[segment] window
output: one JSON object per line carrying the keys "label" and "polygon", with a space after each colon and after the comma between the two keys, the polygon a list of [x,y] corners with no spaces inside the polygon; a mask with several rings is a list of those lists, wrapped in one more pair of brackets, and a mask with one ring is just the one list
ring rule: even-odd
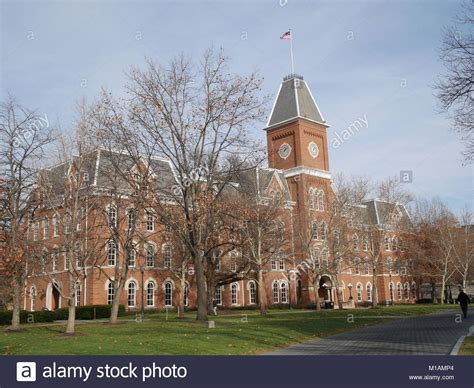
{"label": "window", "polygon": [[405,283],[404,286],[405,300],[408,301],[409,301],[409,284],[407,283]]}
{"label": "window", "polygon": [[36,289],[33,285],[30,290],[31,308],[30,310],[33,311],[37,310],[36,309]]}
{"label": "window", "polygon": [[131,247],[128,249],[127,256],[127,264],[129,268],[131,267],[135,267],[136,263],[136,252],[135,248]]}
{"label": "window", "polygon": [[76,285],[76,306],[80,306],[81,304],[81,286],[79,282]]}
{"label": "window", "polygon": [[49,222],[48,218],[46,218],[42,221],[43,227],[43,239],[45,239],[45,240],[49,238]]}
{"label": "window", "polygon": [[369,275],[370,273],[370,267],[368,258],[365,258],[364,261],[364,271],[365,275]]}
{"label": "window", "polygon": [[232,305],[237,305],[238,303],[238,287],[236,283],[233,283],[231,286],[231,301]]}
{"label": "window", "polygon": [[352,242],[353,250],[357,250],[358,248],[358,238],[356,234],[354,234],[352,238]]}
{"label": "window", "polygon": [[184,291],[183,296],[184,301],[183,299],[184,306],[188,306],[189,302],[189,284],[185,283]]}
{"label": "window", "polygon": [[236,254],[235,252],[230,252],[230,266],[231,272],[235,272],[237,271],[237,267]]}
{"label": "window", "polygon": [[324,211],[325,205],[325,195],[323,190],[320,190],[318,194],[317,203],[318,201],[318,210],[323,211]]}
{"label": "window", "polygon": [[392,249],[393,251],[397,251],[398,249],[398,242],[396,238],[392,238]]}
{"label": "window", "polygon": [[393,268],[393,262],[392,258],[388,257],[387,260],[387,269],[389,273],[391,273]]}
{"label": "window", "polygon": [[355,264],[355,274],[360,274],[360,260],[359,258],[355,258],[354,262]]}
{"label": "window", "polygon": [[358,302],[362,302],[362,286],[359,282],[356,287],[357,299]]}
{"label": "window", "polygon": [[281,302],[283,303],[287,303],[287,284],[283,282],[281,284]]}
{"label": "window", "polygon": [[394,286],[392,282],[389,285],[389,291],[390,301],[393,302],[394,298]]}
{"label": "window", "polygon": [[108,218],[109,226],[110,228],[114,228],[117,227],[117,209],[114,205],[110,205],[108,209]]}
{"label": "window", "polygon": [[107,294],[107,304],[111,305],[113,303],[114,291],[114,285],[112,281],[109,281],[108,285]]}
{"label": "window", "polygon": [[372,300],[372,287],[370,283],[367,283],[366,288],[367,297],[367,301],[371,302]]}
{"label": "window", "polygon": [[256,287],[255,282],[249,282],[249,298],[250,304],[256,304]]}
{"label": "window", "polygon": [[56,247],[53,251],[52,256],[52,272],[56,272],[57,271],[57,267],[59,256],[59,251]]}
{"label": "window", "polygon": [[33,225],[33,241],[37,241],[38,240],[39,230],[39,222],[34,222]]}
{"label": "window", "polygon": [[311,247],[310,250],[312,264],[313,264],[315,268],[319,268],[320,267],[320,263],[319,250],[313,247]]}
{"label": "window", "polygon": [[222,285],[221,287],[217,287],[215,291],[215,296],[216,304],[218,305],[222,305]]}
{"label": "window", "polygon": [[311,236],[312,240],[318,240],[319,236],[318,235],[318,225],[317,221],[312,221],[311,226]]}
{"label": "window", "polygon": [[64,232],[65,234],[69,234],[71,230],[71,216],[68,214],[67,213],[64,217]]}
{"label": "window", "polygon": [[385,236],[384,242],[385,246],[385,250],[388,251],[390,250],[390,238],[386,237]]}
{"label": "window", "polygon": [[320,227],[320,239],[324,241],[326,240],[326,224],[323,222],[321,222]]}
{"label": "window", "polygon": [[132,230],[135,229],[136,225],[136,210],[134,209],[128,209],[127,214],[128,226],[128,230]]}
{"label": "window", "polygon": [[368,242],[367,238],[364,238],[362,248],[364,251],[368,251]]}
{"label": "window", "polygon": [[285,269],[285,257],[283,253],[281,252],[280,251],[279,258],[279,270],[284,271]]}
{"label": "window", "polygon": [[64,254],[64,269],[65,271],[69,271],[70,267],[70,263],[69,254],[70,253],[66,252]]}
{"label": "window", "polygon": [[136,283],[132,281],[128,285],[128,307],[135,307],[136,299]]}
{"label": "window", "polygon": [[75,262],[75,267],[78,268],[82,267],[82,261],[81,246],[80,242],[76,242],[74,246],[74,255],[76,259]]}
{"label": "window", "polygon": [[146,301],[147,307],[153,307],[154,305],[154,298],[155,284],[151,281],[147,283],[147,285],[146,292],[147,290],[146,297]]}
{"label": "window", "polygon": [[169,281],[168,280],[165,284],[165,306],[172,306],[172,293],[173,287],[171,282]]}
{"label": "window", "polygon": [[146,230],[152,232],[154,231],[155,223],[155,216],[152,212],[148,211],[146,213]]}
{"label": "window", "polygon": [[170,245],[169,244],[165,244],[163,247],[164,263],[164,267],[167,268],[171,268],[172,260],[172,250]]}
{"label": "window", "polygon": [[315,189],[311,188],[309,190],[309,205],[310,209],[316,209],[316,202],[317,202],[316,198],[316,194]]}
{"label": "window", "polygon": [[111,266],[115,266],[116,264],[117,252],[117,248],[116,243],[112,240],[111,240],[108,242],[107,249],[108,265]]}
{"label": "window", "polygon": [[274,282],[272,286],[273,290],[273,302],[274,304],[278,304],[279,302],[279,294],[278,283],[276,282]]}
{"label": "window", "polygon": [[271,270],[276,270],[277,268],[276,260],[275,255],[272,255],[271,260]]}
{"label": "window", "polygon": [[323,268],[326,269],[327,269],[329,265],[328,260],[328,252],[327,250],[323,250],[321,253],[322,263]]}
{"label": "window", "polygon": [[79,209],[77,210],[76,219],[76,231],[80,231],[81,230],[81,226],[83,211],[83,209]]}
{"label": "window", "polygon": [[402,300],[402,287],[400,283],[397,283],[397,296],[399,301]]}
{"label": "window", "polygon": [[414,281],[412,284],[411,291],[412,289],[412,293],[413,301],[416,301],[417,300],[416,293],[416,284]]}
{"label": "window", "polygon": [[59,236],[59,228],[60,226],[59,217],[55,215],[53,218],[52,223],[53,221],[53,236],[55,237]]}
{"label": "window", "polygon": [[155,250],[153,245],[149,244],[147,245],[146,246],[146,266],[149,267],[153,267],[154,265]]}

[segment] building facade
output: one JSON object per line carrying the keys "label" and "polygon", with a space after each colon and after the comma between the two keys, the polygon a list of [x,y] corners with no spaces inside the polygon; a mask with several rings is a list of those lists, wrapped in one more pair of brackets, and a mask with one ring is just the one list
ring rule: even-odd
{"label": "building facade", "polygon": [[[355,212],[362,215],[368,230],[383,231],[383,239],[374,272],[374,261],[370,257],[372,241],[359,232],[351,234],[352,252],[342,259],[343,264],[335,273],[330,264],[334,259],[327,248],[326,224],[334,193],[331,178],[327,132],[328,127],[303,77],[293,74],[284,78],[276,97],[266,128],[268,155],[268,168],[258,168],[246,173],[246,180],[256,195],[268,198],[278,196],[285,204],[281,219],[286,231],[287,246],[286,255],[269,261],[264,274],[267,304],[272,305],[290,305],[306,306],[314,304],[317,294],[326,307],[342,304],[347,307],[371,305],[376,291],[379,304],[414,303],[418,295],[417,284],[411,274],[409,255],[404,248],[402,238],[384,217],[388,213],[397,213],[398,218],[410,219],[404,207],[374,199],[354,205]],[[106,228],[98,220],[100,215],[83,217],[66,214],[63,204],[67,194],[58,189],[57,203],[50,202],[39,209],[30,223],[29,238],[41,244],[45,254],[52,258],[44,266],[32,269],[24,288],[24,310],[55,309],[66,306],[64,295],[73,278],[76,305],[110,304],[113,297],[113,280],[117,269],[116,262],[124,257],[117,243],[109,243]],[[130,212],[130,207],[125,200],[110,207],[110,200],[104,200],[103,207],[109,221],[126,225],[139,219],[140,237],[131,254],[127,253],[128,273],[120,301],[128,310],[150,309],[175,309],[181,300],[189,309],[196,306],[196,288],[191,264],[186,264],[186,275],[178,276],[171,263],[181,254],[173,237],[173,231],[162,224],[152,209],[144,209],[138,214]],[[112,160],[123,157],[103,150],[92,151],[77,171],[65,171],[68,165],[62,164],[46,170],[52,191],[61,186],[61,179],[70,175],[75,176],[80,184],[89,186],[106,198],[108,193],[106,180]],[[218,286],[215,293],[216,305],[224,307],[246,307],[259,304],[257,280],[250,275],[244,278]],[[168,161],[157,158],[152,161],[153,180],[157,188],[173,185],[173,170]],[[311,281],[303,262],[307,260],[308,250],[302,239],[303,235],[310,236],[310,248],[318,252],[317,282]],[[87,251],[86,242],[100,247],[95,253],[94,266],[87,260],[71,264],[67,250]],[[236,252],[228,252],[222,264],[230,271],[238,271],[234,263]],[[83,239],[72,244],[68,239],[71,228],[75,228],[75,232],[84,231]],[[74,211],[81,212],[88,206],[87,199],[82,198],[80,207]],[[118,233],[128,234],[125,225]],[[70,277],[71,265],[75,270],[74,277]],[[131,163],[124,155],[122,163]],[[130,164],[130,170],[141,167]]]}

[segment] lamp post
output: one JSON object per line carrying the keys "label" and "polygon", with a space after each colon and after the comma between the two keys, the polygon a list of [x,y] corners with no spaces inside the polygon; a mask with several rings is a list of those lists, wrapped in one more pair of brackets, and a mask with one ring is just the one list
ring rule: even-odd
{"label": "lamp post", "polygon": [[142,266],[140,266],[141,278],[141,318],[143,321],[144,317],[144,267]]}
{"label": "lamp post", "polygon": [[393,304],[393,291],[394,293],[392,282],[392,274],[390,269],[389,274],[389,292],[390,298],[389,305],[392,306]]}
{"label": "lamp post", "polygon": [[353,286],[352,285],[350,282],[347,287],[348,287],[350,293],[349,298],[349,300],[352,300],[353,299],[351,291]]}

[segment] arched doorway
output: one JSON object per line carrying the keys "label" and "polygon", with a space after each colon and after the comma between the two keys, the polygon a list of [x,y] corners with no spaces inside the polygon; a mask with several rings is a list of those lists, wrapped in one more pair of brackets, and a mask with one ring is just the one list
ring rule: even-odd
{"label": "arched doorway", "polygon": [[60,289],[60,285],[57,281],[53,281],[48,284],[46,292],[46,308],[49,310],[55,310],[61,307],[61,297],[59,289]]}
{"label": "arched doorway", "polygon": [[52,293],[52,303],[53,301],[52,308],[54,310],[60,308],[60,294],[57,283],[55,283],[53,284]]}
{"label": "arched doorway", "polygon": [[320,279],[318,292],[319,296],[323,301],[327,302],[331,302],[333,301],[332,294],[332,282],[329,276],[325,275]]}

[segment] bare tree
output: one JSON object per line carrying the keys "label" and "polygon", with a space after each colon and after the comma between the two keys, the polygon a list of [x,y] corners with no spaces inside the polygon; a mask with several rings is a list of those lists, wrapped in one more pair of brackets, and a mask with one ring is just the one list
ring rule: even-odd
{"label": "bare tree", "polygon": [[46,114],[40,115],[24,108],[16,103],[13,98],[9,98],[0,104],[0,169],[2,173],[1,189],[2,195],[0,210],[0,236],[4,250],[0,260],[0,267],[7,272],[10,279],[13,292],[13,304],[12,329],[18,329],[20,321],[21,292],[27,273],[28,262],[31,258],[31,252],[27,236],[28,230],[28,222],[34,215],[37,205],[36,201],[31,197],[31,193],[36,183],[36,174],[44,159],[46,149],[53,139]]}
{"label": "bare tree", "polygon": [[[241,155],[243,160],[255,153],[255,144],[249,141],[247,129],[254,121],[262,118],[264,103],[259,97],[260,81],[255,74],[240,76],[228,72],[226,57],[208,50],[197,67],[182,56],[172,61],[168,67],[158,65],[149,60],[146,70],[133,69],[129,73],[128,98],[128,116],[135,125],[137,142],[142,146],[153,145],[159,156],[164,157],[171,162],[177,181],[175,186],[161,189],[156,208],[162,219],[172,220],[173,211],[183,214],[185,228],[181,238],[193,261],[197,286],[197,320],[207,321],[207,304],[205,262],[209,259],[203,255],[212,255],[212,250],[205,248],[207,238],[215,224],[216,218],[215,206],[232,176],[233,165],[225,164],[228,156],[234,154]],[[170,199],[176,206],[170,209]]]}
{"label": "bare tree", "polygon": [[455,234],[456,232],[455,239],[456,243],[454,249],[455,261],[455,265],[461,277],[461,282],[464,289],[469,284],[469,276],[472,275],[473,270],[474,252],[474,229],[472,212],[468,208],[464,208],[459,218],[459,225],[456,229]]}
{"label": "bare tree", "polygon": [[435,85],[437,92],[437,96],[442,110],[449,113],[457,133],[461,138],[465,145],[464,157],[466,163],[471,163],[474,157],[474,139],[473,135],[474,121],[474,103],[473,88],[474,82],[473,78],[474,68],[474,37],[473,33],[474,17],[474,3],[465,1],[463,9],[464,13],[456,19],[454,27],[445,28],[443,44],[441,50],[441,59],[445,65],[446,71],[444,75]]}

